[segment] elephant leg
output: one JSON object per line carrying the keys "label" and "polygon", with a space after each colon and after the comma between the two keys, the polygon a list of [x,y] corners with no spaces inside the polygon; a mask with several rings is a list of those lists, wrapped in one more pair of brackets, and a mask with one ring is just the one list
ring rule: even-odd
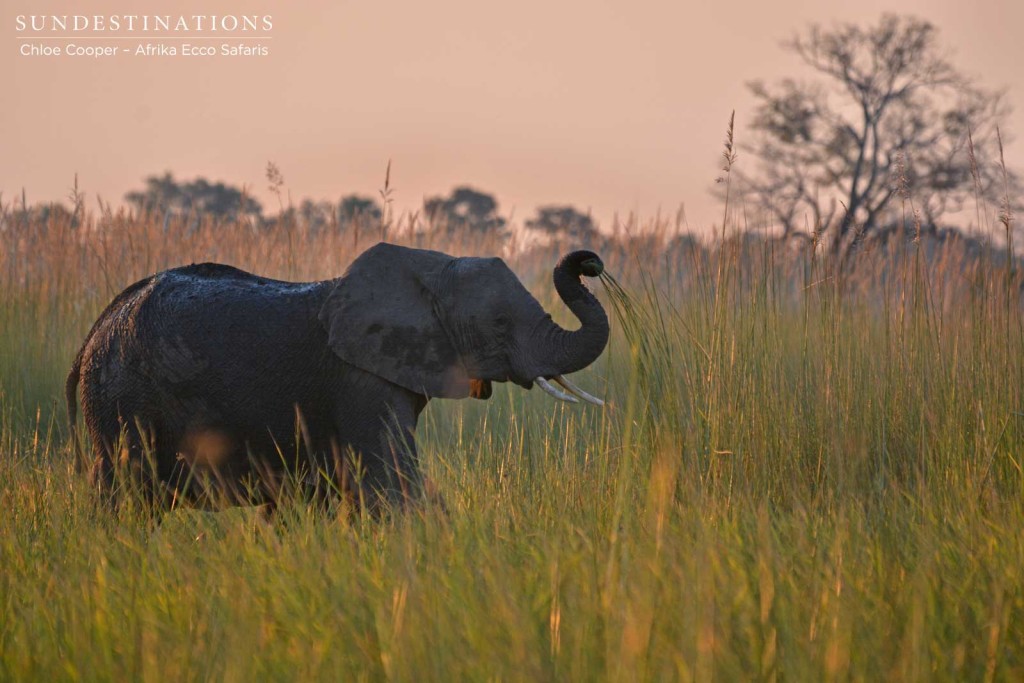
{"label": "elephant leg", "polygon": [[444,498],[433,481],[423,473],[411,426],[400,431],[401,437],[396,439],[392,430],[380,436],[385,443],[381,450],[390,457],[392,478],[389,501],[393,505],[400,507],[425,504],[445,514],[449,512]]}
{"label": "elephant leg", "polygon": [[150,468],[146,466],[145,448],[142,439],[136,430],[123,429],[104,438],[94,438],[94,458],[89,474],[89,483],[98,504],[112,513],[118,514],[124,509],[127,501],[134,500],[148,513],[161,506],[161,498]]}
{"label": "elephant leg", "polygon": [[335,397],[334,430],[339,448],[334,448],[335,474],[341,489],[357,500],[357,504],[370,508],[402,508],[422,496],[423,484],[414,437],[417,420],[427,401],[426,397],[406,390],[368,373],[353,368],[345,375],[345,380]]}
{"label": "elephant leg", "polygon": [[420,498],[423,490],[423,480],[419,465],[419,459],[411,427],[396,420],[387,422],[386,427],[379,436],[381,442],[380,450],[386,461],[388,477],[388,490],[394,503],[402,505]]}
{"label": "elephant leg", "polygon": [[419,471],[417,453],[410,426],[392,416],[388,418],[378,418],[376,427],[362,429],[359,434],[347,433],[343,446],[334,449],[334,477],[337,487],[347,499],[357,507],[365,507],[372,511],[387,507],[402,508],[407,502],[418,498],[422,490],[422,481]]}
{"label": "elephant leg", "polygon": [[89,472],[89,484],[93,494],[99,503],[106,507],[111,511],[116,511],[120,505],[120,497],[115,480],[115,468],[111,455],[101,446],[94,449],[94,459]]}

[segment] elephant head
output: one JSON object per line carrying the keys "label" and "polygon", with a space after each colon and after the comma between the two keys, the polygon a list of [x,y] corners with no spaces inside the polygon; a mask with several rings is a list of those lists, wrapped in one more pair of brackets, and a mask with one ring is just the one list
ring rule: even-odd
{"label": "elephant head", "polygon": [[560,260],[554,271],[554,281],[560,297],[581,322],[579,330],[569,331],[558,326],[500,258],[455,258],[442,253],[381,243],[364,252],[333,286],[318,315],[328,333],[329,345],[342,360],[412,391],[434,398],[490,397],[492,381],[511,381],[529,390],[536,383],[560,399],[575,401],[572,396],[553,387],[545,380],[553,378],[570,392],[592,402],[601,403],[561,377],[591,364],[605,348],[610,328],[606,314],[594,295],[582,284],[581,276],[598,276],[604,268],[599,256],[589,251],[572,252]]}

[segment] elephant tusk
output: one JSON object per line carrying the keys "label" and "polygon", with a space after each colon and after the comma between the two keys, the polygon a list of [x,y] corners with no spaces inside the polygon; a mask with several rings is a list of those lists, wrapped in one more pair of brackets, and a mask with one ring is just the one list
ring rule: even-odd
{"label": "elephant tusk", "polygon": [[576,398],[559,390],[554,387],[542,377],[537,377],[534,381],[543,390],[559,400],[575,403],[579,402]]}
{"label": "elephant tusk", "polygon": [[593,396],[573,384],[561,375],[555,375],[554,380],[569,392],[588,402],[598,406],[603,406],[604,404],[603,400]]}

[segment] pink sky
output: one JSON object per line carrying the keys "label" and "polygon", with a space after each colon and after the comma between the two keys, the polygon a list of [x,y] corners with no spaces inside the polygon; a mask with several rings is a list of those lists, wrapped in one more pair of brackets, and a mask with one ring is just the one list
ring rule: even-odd
{"label": "pink sky", "polygon": [[[94,207],[96,194],[116,203],[148,175],[171,169],[178,178],[206,177],[249,187],[268,209],[275,206],[263,174],[270,159],[280,167],[293,198],[335,199],[352,192],[375,196],[391,158],[396,209],[416,207],[425,195],[442,194],[464,182],[497,195],[503,212],[525,220],[539,203],[571,203],[606,223],[614,212],[672,213],[684,202],[692,229],[708,228],[721,212],[708,191],[719,172],[721,145],[730,111],[737,110],[737,141],[745,140],[752,103],[744,83],[796,73],[798,62],[778,45],[809,22],[876,21],[882,12],[912,13],[936,23],[954,64],[989,87],[1006,87],[1015,110],[1006,127],[1016,137],[1024,136],[1024,39],[1024,2],[943,0],[735,0],[729,3],[568,1],[499,3],[464,0],[424,2],[226,2],[221,0],[132,3],[101,0],[63,2],[0,0],[0,48],[6,92],[0,111],[0,187],[6,201],[25,188],[30,202],[65,198],[76,172]],[[14,17],[20,14],[268,14],[274,17],[268,56],[259,58],[116,58],[112,60],[27,58],[20,56]],[[1014,141],[1006,149],[1009,164],[1024,168],[1024,145]]]}

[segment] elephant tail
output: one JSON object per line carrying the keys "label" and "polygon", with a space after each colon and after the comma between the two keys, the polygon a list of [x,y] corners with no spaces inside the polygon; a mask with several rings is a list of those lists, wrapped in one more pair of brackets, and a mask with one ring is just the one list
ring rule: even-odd
{"label": "elephant tail", "polygon": [[86,345],[84,343],[73,361],[72,367],[65,381],[65,396],[69,425],[69,434],[77,467],[82,468],[85,464],[77,433],[77,396],[80,379],[82,362]]}

